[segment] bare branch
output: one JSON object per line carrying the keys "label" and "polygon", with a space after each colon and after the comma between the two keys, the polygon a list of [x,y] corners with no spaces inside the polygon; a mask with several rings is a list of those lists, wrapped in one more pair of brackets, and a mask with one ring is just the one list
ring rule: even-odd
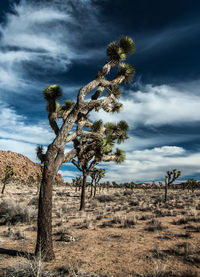
{"label": "bare branch", "polygon": [[49,113],[48,117],[49,121],[49,123],[51,127],[55,134],[56,135],[58,135],[60,129],[59,128],[56,121],[57,116],[56,113]]}
{"label": "bare branch", "polygon": [[80,170],[78,171],[82,171],[82,170],[79,165],[78,165],[74,159],[71,161],[77,168],[78,169]]}
{"label": "bare branch", "polygon": [[105,155],[102,157],[102,161],[107,162],[112,161],[116,161],[116,155]]}
{"label": "bare branch", "polygon": [[64,158],[64,162],[67,162],[76,157],[77,153],[77,150],[76,149],[72,149],[72,150],[65,154]]}

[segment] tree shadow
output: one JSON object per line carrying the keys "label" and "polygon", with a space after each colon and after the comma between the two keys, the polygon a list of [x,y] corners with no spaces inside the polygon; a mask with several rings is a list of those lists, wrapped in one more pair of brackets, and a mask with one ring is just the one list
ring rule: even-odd
{"label": "tree shadow", "polygon": [[29,252],[16,250],[3,248],[0,248],[0,255],[7,255],[15,257],[17,256],[19,257],[23,257],[29,259],[33,259],[35,258],[34,254]]}

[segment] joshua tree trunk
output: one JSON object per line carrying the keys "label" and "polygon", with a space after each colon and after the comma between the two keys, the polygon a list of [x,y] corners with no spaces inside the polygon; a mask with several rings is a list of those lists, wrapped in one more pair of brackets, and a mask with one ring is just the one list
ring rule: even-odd
{"label": "joshua tree trunk", "polygon": [[38,212],[38,226],[37,239],[35,253],[37,255],[41,254],[43,260],[48,261],[53,260],[55,257],[53,249],[52,236],[52,192],[53,184],[55,176],[53,168],[53,165],[44,165],[43,176],[42,181],[40,189],[39,201]]}
{"label": "joshua tree trunk", "polygon": [[90,198],[92,198],[93,194],[93,183],[91,183]]}
{"label": "joshua tree trunk", "polygon": [[168,186],[168,178],[165,178],[165,200],[163,201],[167,202],[167,198]]}
{"label": "joshua tree trunk", "polygon": [[83,170],[83,180],[81,194],[81,198],[80,209],[79,209],[80,211],[85,210],[85,192],[86,188],[87,172],[85,167]]}
{"label": "joshua tree trunk", "polygon": [[95,183],[94,189],[94,193],[93,197],[96,197],[97,184]]}
{"label": "joshua tree trunk", "polygon": [[3,186],[1,193],[3,194],[5,189],[6,183],[4,183]]}

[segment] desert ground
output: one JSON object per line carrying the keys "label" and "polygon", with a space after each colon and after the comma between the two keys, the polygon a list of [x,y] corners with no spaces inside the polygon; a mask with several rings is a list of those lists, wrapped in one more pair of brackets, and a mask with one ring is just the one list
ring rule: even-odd
{"label": "desert ground", "polygon": [[75,191],[74,187],[64,185],[60,186],[54,186],[53,197],[53,237],[56,259],[49,263],[40,261],[33,256],[36,239],[37,217],[37,202],[38,198],[36,184],[8,184],[3,195],[0,196],[0,276],[72,276],[121,277],[134,276],[138,277],[169,276],[176,276],[189,277],[200,276],[200,191],[176,190],[169,190],[168,202],[164,204],[164,190],[155,189],[153,190],[112,188],[97,192],[96,198],[91,199],[87,198],[86,211],[79,212],[80,191]]}

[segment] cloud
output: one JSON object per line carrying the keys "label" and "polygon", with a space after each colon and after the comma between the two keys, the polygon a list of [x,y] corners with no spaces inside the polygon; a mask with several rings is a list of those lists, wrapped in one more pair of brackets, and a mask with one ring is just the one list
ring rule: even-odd
{"label": "cloud", "polygon": [[0,139],[0,149],[6,151],[12,151],[26,156],[30,159],[35,162],[38,162],[37,158],[36,160],[35,150],[35,146],[36,145],[27,143],[14,140],[8,139]]}
{"label": "cloud", "polygon": [[22,116],[17,114],[14,110],[2,103],[0,103],[1,105],[0,115],[1,119],[0,124],[0,149],[5,150],[9,150],[18,152],[28,156],[31,159],[35,160],[35,149],[36,145],[44,145],[48,144],[52,140],[54,136],[52,132],[50,131],[49,127],[42,122],[38,122],[38,125],[31,124],[26,124],[26,118]]}
{"label": "cloud", "polygon": [[7,14],[5,23],[0,26],[1,43],[0,52],[0,84],[6,88],[11,90],[23,87],[27,83],[27,79],[34,81],[35,78],[41,78],[32,75],[46,75],[49,70],[51,73],[58,73],[68,71],[73,61],[85,60],[93,57],[97,55],[98,49],[87,51],[85,47],[90,36],[95,32],[98,26],[98,32],[103,32],[103,27],[99,24],[97,7],[93,3],[93,1],[87,0],[83,1],[79,0],[70,1],[70,0],[63,1],[59,0],[43,1],[21,0],[19,4],[13,5],[13,12]]}
{"label": "cloud", "polygon": [[123,111],[118,114],[108,114],[101,110],[99,113],[93,113],[94,119],[101,119],[106,122],[107,121],[117,121],[122,119],[127,121],[131,127],[135,127],[139,125],[150,126],[175,125],[185,123],[194,123],[200,121],[200,110],[199,106],[200,100],[200,96],[196,92],[196,87],[194,94],[192,86],[186,92],[179,89],[174,86],[164,85],[154,86],[150,84],[148,85],[142,86],[139,90],[135,91],[131,90],[125,91],[124,95],[128,97],[123,97],[119,100],[123,105]]}
{"label": "cloud", "polygon": [[102,164],[102,168],[106,168],[106,173],[105,180],[115,180],[119,182],[128,182],[132,181],[149,182],[154,180],[159,181],[159,180],[164,181],[165,174],[167,170],[171,170],[175,168],[182,171],[182,177],[190,175],[190,176],[200,172],[200,153],[190,153],[181,147],[173,146],[165,146],[161,147],[157,147],[150,149],[146,149],[138,151],[128,151],[126,159],[124,163],[119,165],[113,163],[105,164],[107,163]]}
{"label": "cloud", "polygon": [[159,52],[157,51],[162,51],[168,50],[177,45],[183,43],[185,43],[185,40],[189,40],[189,38],[196,36],[198,36],[200,26],[199,21],[195,20],[192,22],[186,22],[182,23],[182,25],[177,24],[173,24],[177,26],[176,27],[172,26],[169,26],[161,31],[154,31],[156,30],[140,35],[138,35],[136,39],[137,45],[137,53],[140,54],[144,54],[144,52],[149,53],[150,50],[152,54],[153,52],[154,51]]}

